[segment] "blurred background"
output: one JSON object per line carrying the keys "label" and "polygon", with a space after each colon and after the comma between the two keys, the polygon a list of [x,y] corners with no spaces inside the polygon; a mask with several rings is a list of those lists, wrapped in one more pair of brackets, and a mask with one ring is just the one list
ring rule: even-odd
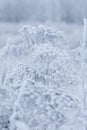
{"label": "blurred background", "polygon": [[3,46],[6,42],[8,37],[12,35],[13,37],[17,32],[18,28],[25,24],[51,24],[55,25],[59,28],[64,30],[66,34],[70,41],[71,43],[74,36],[75,40],[80,40],[76,37],[80,37],[81,34],[79,32],[82,28],[82,19],[87,17],[87,0],[49,0],[0,0],[0,38],[0,45]]}
{"label": "blurred background", "polygon": [[62,21],[70,23],[81,23],[82,19],[82,18],[87,17],[87,0],[55,0],[0,0],[0,21],[5,22],[16,22],[16,23],[20,22],[24,22],[28,21],[33,22],[49,22],[47,21],[53,22],[57,22]]}

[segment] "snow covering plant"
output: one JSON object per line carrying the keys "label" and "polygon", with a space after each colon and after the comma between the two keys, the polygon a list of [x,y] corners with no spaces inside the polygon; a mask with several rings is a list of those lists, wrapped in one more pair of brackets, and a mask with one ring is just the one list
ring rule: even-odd
{"label": "snow covering plant", "polygon": [[79,125],[79,117],[78,112],[82,109],[83,101],[83,94],[81,85],[81,81],[79,68],[81,63],[78,63],[79,67],[77,67],[76,63],[78,58],[74,60],[73,56],[74,50],[69,50],[68,45],[61,32],[57,29],[44,26],[26,26],[21,29],[17,39],[11,44],[11,41],[5,48],[1,53],[1,57],[8,57],[6,61],[7,65],[5,76],[0,88],[0,130],[6,129],[9,130],[65,130],[76,130]]}

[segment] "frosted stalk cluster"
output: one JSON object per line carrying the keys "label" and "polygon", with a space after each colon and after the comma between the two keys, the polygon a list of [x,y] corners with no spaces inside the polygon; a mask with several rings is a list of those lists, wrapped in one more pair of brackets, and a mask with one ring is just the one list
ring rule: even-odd
{"label": "frosted stalk cluster", "polygon": [[[20,33],[17,39],[11,43],[11,41],[2,51],[0,56],[7,57],[5,68],[1,67],[7,72],[2,72],[2,76],[0,91],[0,130],[29,130],[63,130],[61,129],[67,130],[71,130],[73,127],[73,130],[77,130],[77,124],[79,124],[79,116],[80,118],[79,112],[82,108],[83,93],[82,93],[80,85],[80,75],[77,69],[76,62],[71,54],[69,48],[68,50],[68,45],[61,32],[57,29],[43,26],[37,26],[35,27],[27,26],[20,30]],[[75,129],[74,129],[73,124],[76,124]],[[78,118],[77,117],[78,114]]]}

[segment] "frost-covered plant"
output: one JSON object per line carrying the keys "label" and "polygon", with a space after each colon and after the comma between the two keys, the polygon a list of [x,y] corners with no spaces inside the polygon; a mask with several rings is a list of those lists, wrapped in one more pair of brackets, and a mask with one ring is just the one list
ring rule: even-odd
{"label": "frost-covered plant", "polygon": [[86,75],[85,71],[85,67],[86,65],[85,64],[86,56],[85,56],[87,48],[87,19],[84,19],[84,23],[83,36],[83,40],[81,46],[81,71],[82,85],[81,83],[84,93],[84,102],[83,100],[84,104],[84,109],[86,109],[87,107],[86,102],[87,98],[86,100],[87,96],[87,90],[86,79],[85,75],[86,77],[85,73]]}
{"label": "frost-covered plant", "polygon": [[[23,127],[27,127],[24,129],[39,130],[54,130],[62,128],[63,125],[69,125],[71,126],[82,104],[82,97],[81,99],[82,94],[80,84],[81,83],[80,76],[73,58],[72,58],[69,50],[68,49],[68,45],[65,39],[62,35],[59,30],[52,28],[44,26],[37,26],[33,27],[31,26],[27,26],[29,27],[25,27],[20,31],[21,33],[18,37],[12,44],[10,42],[8,45],[2,52],[2,57],[7,56],[8,58],[7,62],[8,66],[7,71],[5,74],[4,79],[2,83],[2,87],[0,89],[0,93],[2,102],[0,105],[0,127],[1,129],[7,127],[11,130],[15,130],[15,129],[19,130],[23,128],[20,127],[21,123]],[[5,94],[1,93],[4,91]],[[3,119],[5,118],[6,120]]]}
{"label": "frost-covered plant", "polygon": [[[65,124],[69,124],[73,122],[73,118],[75,118],[76,113],[78,109],[78,99],[74,98],[74,96],[73,95],[69,95],[69,93],[63,93],[57,89],[59,88],[58,87],[47,85],[43,85],[42,83],[38,83],[30,80],[26,82],[20,90],[21,90],[18,97],[18,100],[15,102],[12,117],[11,115],[10,122],[11,124],[10,129],[15,130],[17,127],[17,122],[24,122],[24,124],[27,124],[27,127],[32,130],[38,129],[39,130],[45,130],[43,129],[51,130],[51,129],[53,130],[60,129],[58,128]],[[72,118],[71,120],[70,118],[71,117],[67,115],[73,112],[74,111]],[[55,90],[56,88],[56,92]],[[68,120],[70,119],[70,121]]]}
{"label": "frost-covered plant", "polygon": [[68,48],[67,40],[65,38],[62,32],[55,28],[44,26],[33,26],[35,27],[30,26],[26,26],[22,28],[19,32],[19,34],[16,40],[13,41],[13,39],[10,41],[7,47],[8,48],[3,49],[3,52],[6,54],[12,55],[16,57],[18,57],[30,54],[30,52],[31,54],[30,49],[34,47],[34,45],[47,44],[47,43],[57,47],[66,50],[64,49]]}
{"label": "frost-covered plant", "polygon": [[83,100],[82,101],[83,103],[81,111],[78,112],[77,117],[75,121],[76,121],[76,124],[75,124],[78,130],[79,127],[81,127],[81,130],[84,129],[86,130],[87,128],[87,109],[86,111],[87,107],[87,84],[86,79],[87,81],[87,75],[86,71],[87,67],[86,65],[87,61],[86,62],[87,58],[87,19],[84,19],[84,23],[83,34],[83,39],[81,43],[80,51],[81,65],[81,69],[80,73],[81,71],[80,75],[81,79],[81,84],[83,95]]}

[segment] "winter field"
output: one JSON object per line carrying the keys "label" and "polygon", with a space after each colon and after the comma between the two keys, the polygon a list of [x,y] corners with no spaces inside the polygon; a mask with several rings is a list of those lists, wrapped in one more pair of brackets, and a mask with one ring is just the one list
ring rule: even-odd
{"label": "winter field", "polygon": [[0,0],[0,130],[87,130],[87,18],[87,0],[30,0]]}

